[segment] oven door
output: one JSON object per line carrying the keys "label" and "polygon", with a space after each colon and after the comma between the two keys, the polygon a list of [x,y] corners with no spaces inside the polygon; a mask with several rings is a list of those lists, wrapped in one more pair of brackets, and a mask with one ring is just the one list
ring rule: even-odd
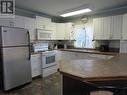
{"label": "oven door", "polygon": [[44,69],[48,67],[55,66],[56,64],[56,57],[55,59],[56,54],[49,54],[45,55],[42,55],[42,68]]}

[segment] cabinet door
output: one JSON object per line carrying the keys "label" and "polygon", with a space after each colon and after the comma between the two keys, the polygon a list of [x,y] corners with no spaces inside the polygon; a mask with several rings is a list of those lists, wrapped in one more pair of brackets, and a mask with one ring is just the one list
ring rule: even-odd
{"label": "cabinet door", "polygon": [[36,17],[36,26],[38,29],[51,30],[52,30],[51,27],[51,20],[52,19],[43,17],[37,16]]}
{"label": "cabinet door", "polygon": [[7,19],[0,18],[0,26],[5,26],[14,27],[14,22],[12,18],[5,18]]}
{"label": "cabinet door", "polygon": [[64,40],[65,38],[65,24],[63,23],[57,23],[56,26],[56,39],[60,40]]}
{"label": "cabinet door", "polygon": [[56,23],[53,23],[52,21],[52,28],[51,35],[51,39],[54,40],[56,39]]}
{"label": "cabinet door", "polygon": [[35,23],[35,19],[33,18],[24,17],[25,23],[25,28],[28,29],[28,30],[30,34],[30,40],[36,40],[36,32]]}
{"label": "cabinet door", "polygon": [[121,38],[122,28],[123,16],[122,15],[118,15],[116,16],[112,16],[111,27],[111,39],[116,40],[120,40]]}
{"label": "cabinet door", "polygon": [[71,40],[75,37],[71,37],[74,35],[72,35],[73,31],[73,28],[72,23],[66,23],[65,26],[65,39],[67,40]]}
{"label": "cabinet door", "polygon": [[103,39],[103,18],[97,18],[93,20],[94,30],[94,38],[95,40],[99,40]]}
{"label": "cabinet door", "polygon": [[25,21],[23,16],[15,16],[14,23],[15,28],[16,27],[25,28]]}
{"label": "cabinet door", "polygon": [[45,30],[52,30],[52,23],[50,18],[44,18],[45,26]]}
{"label": "cabinet door", "polygon": [[35,77],[41,75],[41,66],[42,68],[41,63],[41,54],[33,54],[35,55],[31,55],[31,66],[32,70],[31,68],[32,72],[32,77]]}
{"label": "cabinet door", "polygon": [[103,31],[102,29],[103,33],[103,40],[109,40],[110,39],[111,27],[111,17],[104,17],[103,20]]}
{"label": "cabinet door", "polygon": [[122,31],[123,29],[122,34],[122,38],[123,40],[127,40],[127,14],[123,15],[123,28]]}
{"label": "cabinet door", "polygon": [[93,39],[95,40],[98,39],[98,35],[99,37],[98,32],[98,27],[97,23],[98,25],[98,20],[97,19],[93,19],[93,21],[94,33]]}

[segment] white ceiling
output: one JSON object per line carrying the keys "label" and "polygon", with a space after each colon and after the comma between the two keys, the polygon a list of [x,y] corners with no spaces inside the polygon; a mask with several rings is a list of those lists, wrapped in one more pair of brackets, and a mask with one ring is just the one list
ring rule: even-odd
{"label": "white ceiling", "polygon": [[127,4],[127,0],[16,0],[16,6],[20,8],[31,10],[44,13],[54,16],[58,16],[63,13],[77,9],[89,7],[90,8],[95,12],[96,10],[96,12],[101,10],[108,9],[115,7],[116,7]]}

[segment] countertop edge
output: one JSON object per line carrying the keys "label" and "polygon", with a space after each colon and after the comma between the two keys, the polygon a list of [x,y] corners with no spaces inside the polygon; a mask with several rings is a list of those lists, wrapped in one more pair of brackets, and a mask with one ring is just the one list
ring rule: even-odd
{"label": "countertop edge", "polygon": [[[119,55],[119,53],[117,52],[102,52],[94,50],[86,50],[72,49],[56,49],[54,50],[63,51],[74,52],[83,53],[96,54],[109,55]],[[32,51],[31,55],[37,54],[40,54],[47,51],[55,51],[53,50],[44,50],[46,51],[33,52]]]}

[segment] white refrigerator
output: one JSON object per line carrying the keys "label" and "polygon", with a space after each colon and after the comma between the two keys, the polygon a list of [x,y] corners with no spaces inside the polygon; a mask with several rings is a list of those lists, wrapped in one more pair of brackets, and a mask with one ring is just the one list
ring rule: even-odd
{"label": "white refrigerator", "polygon": [[0,85],[1,89],[6,90],[4,91],[9,90],[22,85],[28,83],[32,81],[31,72],[30,54],[30,40],[29,33],[26,29],[20,28],[2,27],[1,25],[0,30],[0,62]]}

